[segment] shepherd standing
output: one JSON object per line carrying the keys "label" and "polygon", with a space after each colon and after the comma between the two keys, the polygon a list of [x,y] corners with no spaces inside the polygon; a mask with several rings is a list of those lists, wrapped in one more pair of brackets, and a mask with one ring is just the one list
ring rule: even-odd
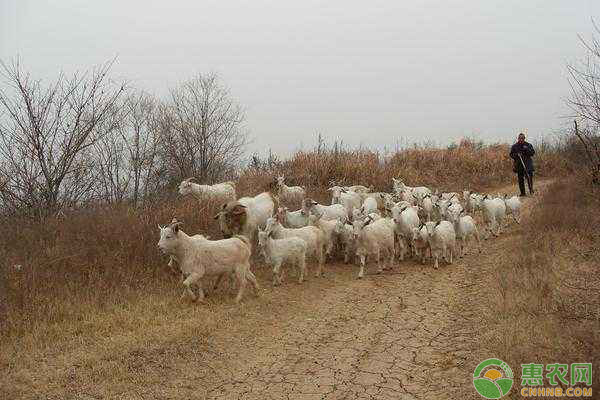
{"label": "shepherd standing", "polygon": [[533,177],[534,167],[532,158],[535,153],[533,146],[529,143],[525,141],[525,134],[521,132],[518,136],[518,141],[511,146],[510,156],[514,161],[513,171],[518,174],[518,180],[520,192],[520,196],[526,196],[524,180],[526,177],[530,194],[534,194],[533,183]]}

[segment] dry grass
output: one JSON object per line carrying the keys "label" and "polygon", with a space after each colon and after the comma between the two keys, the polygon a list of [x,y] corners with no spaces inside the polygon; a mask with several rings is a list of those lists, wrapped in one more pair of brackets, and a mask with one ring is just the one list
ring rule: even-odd
{"label": "dry grass", "polygon": [[[494,283],[488,293],[490,301],[484,314],[485,346],[494,354],[516,368],[516,374],[520,373],[520,364],[535,362],[541,364],[556,363],[591,362],[597,365],[600,346],[600,233],[600,202],[598,190],[593,191],[582,179],[573,176],[553,183],[522,225],[519,234],[512,244],[514,251],[498,264],[490,281]],[[594,387],[600,382],[599,375],[595,374]]]}
{"label": "dry grass", "polygon": [[[48,219],[42,223],[25,220],[4,220],[5,233],[0,239],[0,255],[4,261],[0,274],[0,369],[16,368],[23,371],[21,386],[26,387],[32,379],[27,371],[35,371],[37,355],[59,357],[76,343],[85,349],[93,344],[97,352],[81,354],[81,363],[88,366],[90,383],[98,376],[119,376],[119,370],[135,360],[135,352],[162,348],[165,341],[174,342],[167,348],[177,348],[177,341],[188,341],[209,333],[217,321],[228,324],[245,311],[229,307],[232,295],[225,288],[209,298],[209,306],[188,308],[179,301],[181,289],[178,277],[171,274],[166,267],[166,259],[156,248],[158,223],[165,224],[175,215],[185,223],[184,230],[191,233],[204,232],[216,238],[220,236],[212,219],[217,204],[198,205],[194,199],[172,196],[141,210],[132,210],[126,205],[105,206],[78,211],[62,219]],[[376,190],[391,190],[391,177],[402,177],[407,184],[419,183],[442,189],[460,190],[466,187],[480,191],[510,182],[514,177],[507,157],[508,145],[478,146],[467,140],[452,149],[412,148],[387,157],[369,150],[345,151],[301,152],[271,170],[245,170],[239,179],[238,195],[253,195],[269,188],[275,173],[285,173],[290,184],[307,185],[309,195],[319,201],[328,201],[327,185],[331,179],[373,186]],[[568,169],[557,151],[539,151],[536,161],[538,172],[548,175],[563,173]],[[258,269],[260,282],[268,281],[268,272]],[[119,354],[128,360],[105,359],[108,354]],[[539,291],[555,293],[543,285]],[[140,331],[145,335],[140,343]],[[94,371],[102,367],[107,371]],[[507,309],[515,306],[501,305]]]}
{"label": "dry grass", "polygon": [[[5,220],[3,225],[10,227],[0,240],[2,254],[5,264],[0,273],[0,285],[4,289],[0,304],[3,321],[0,330],[2,341],[18,338],[43,326],[54,326],[78,320],[83,315],[105,311],[115,305],[135,302],[140,292],[150,292],[171,297],[177,292],[177,279],[166,271],[164,258],[155,247],[157,240],[156,224],[166,224],[175,215],[184,222],[186,232],[204,232],[216,238],[220,236],[212,217],[217,205],[205,204],[199,209],[195,199],[172,197],[143,210],[133,210],[124,205],[109,206],[79,211],[64,219],[48,219],[42,224],[28,220]],[[508,146],[504,145],[476,146],[466,139],[458,146],[451,150],[415,148],[397,153],[386,159],[376,152],[365,150],[298,153],[274,171],[246,170],[239,179],[238,190],[239,195],[253,195],[268,189],[276,172],[284,172],[290,182],[307,186],[309,195],[322,202],[328,201],[327,185],[331,179],[373,186],[376,190],[391,190],[391,177],[402,176],[408,184],[419,182],[434,187],[457,190],[467,187],[477,190],[483,190],[512,180],[511,164],[507,159]],[[538,154],[537,169],[549,175],[565,169],[558,154],[550,151]],[[18,272],[14,265],[22,265]]]}

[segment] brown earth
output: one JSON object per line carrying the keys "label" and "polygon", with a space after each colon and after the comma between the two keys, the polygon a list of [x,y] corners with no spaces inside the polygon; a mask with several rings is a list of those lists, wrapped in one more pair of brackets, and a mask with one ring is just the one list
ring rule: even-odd
{"label": "brown earth", "polygon": [[[358,267],[341,264],[326,265],[326,278],[314,278],[311,273],[307,282],[299,284],[288,277],[281,287],[272,288],[268,271],[258,273],[263,288],[258,299],[248,292],[240,305],[233,304],[233,295],[224,289],[210,295],[206,305],[178,302],[180,292],[173,293],[173,299],[157,299],[153,293],[141,293],[138,304],[91,317],[87,323],[95,333],[71,332],[58,334],[56,343],[35,343],[35,336],[24,338],[22,344],[10,346],[0,360],[3,373],[0,382],[1,398],[98,399],[463,399],[481,399],[472,386],[472,373],[478,362],[495,355],[487,353],[480,343],[482,313],[489,312],[486,293],[495,264],[511,250],[511,244],[518,239],[519,230],[512,221],[499,238],[484,241],[481,255],[472,249],[468,255],[451,265],[442,262],[439,270],[409,260],[378,276],[372,266],[363,280],[356,279]],[[526,198],[524,215],[536,198]],[[515,192],[513,185],[505,190]]]}

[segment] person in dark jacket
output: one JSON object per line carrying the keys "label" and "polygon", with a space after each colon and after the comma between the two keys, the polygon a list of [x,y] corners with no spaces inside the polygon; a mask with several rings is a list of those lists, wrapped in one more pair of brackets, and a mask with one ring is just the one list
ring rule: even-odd
{"label": "person in dark jacket", "polygon": [[526,196],[524,180],[526,177],[527,179],[530,194],[534,194],[533,181],[533,177],[534,167],[532,158],[535,153],[533,146],[529,143],[525,141],[525,135],[521,132],[518,137],[518,141],[511,146],[510,156],[513,160],[514,166],[513,171],[517,173],[520,192],[520,196]]}

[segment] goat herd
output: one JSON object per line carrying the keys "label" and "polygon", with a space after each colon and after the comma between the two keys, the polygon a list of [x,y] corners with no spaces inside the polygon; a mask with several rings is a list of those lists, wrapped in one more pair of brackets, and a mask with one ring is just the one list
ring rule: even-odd
{"label": "goat herd", "polygon": [[[316,262],[315,276],[322,277],[325,259],[333,257],[335,248],[342,249],[345,263],[359,259],[359,278],[363,277],[368,255],[377,263],[377,272],[391,268],[397,255],[403,261],[407,254],[425,262],[428,255],[437,270],[439,257],[451,264],[455,256],[462,257],[470,241],[476,240],[481,252],[480,235],[476,221],[470,214],[482,213],[486,238],[492,235],[498,236],[505,217],[510,214],[519,224],[520,198],[499,195],[495,197],[464,191],[462,197],[456,192],[440,193],[423,186],[415,187],[406,186],[402,180],[392,179],[393,193],[373,192],[363,185],[341,186],[334,183],[329,189],[332,197],[330,205],[321,205],[306,196],[306,191],[300,186],[286,186],[284,176],[276,178],[278,195],[264,192],[254,197],[236,198],[235,182],[227,182],[214,185],[202,185],[192,182],[193,178],[186,179],[179,186],[180,194],[224,203],[219,213],[214,216],[225,239],[212,241],[200,234],[189,236],[180,229],[181,222],[175,219],[166,227],[159,226],[160,236],[158,246],[162,252],[170,256],[169,265],[173,268],[177,264],[184,279],[185,290],[183,295],[204,301],[203,278],[216,276],[215,288],[224,276],[228,276],[238,287],[236,302],[240,301],[248,281],[258,294],[259,285],[249,266],[253,243],[257,244],[259,250],[273,270],[273,285],[281,284],[284,272],[280,267],[295,265],[298,271],[298,282],[302,282],[306,273],[306,257],[312,257]],[[274,206],[291,202],[302,203],[301,209],[294,211]],[[198,287],[198,296],[191,288],[195,283]]]}

